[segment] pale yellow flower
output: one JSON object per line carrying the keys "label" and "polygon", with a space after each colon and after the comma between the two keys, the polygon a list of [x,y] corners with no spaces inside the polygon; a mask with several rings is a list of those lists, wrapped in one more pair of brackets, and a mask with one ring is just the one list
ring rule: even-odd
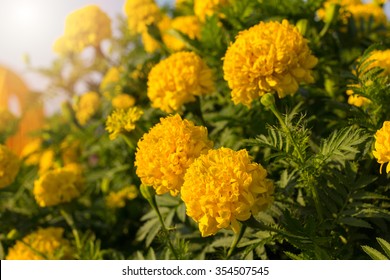
{"label": "pale yellow flower", "polygon": [[214,144],[208,139],[207,128],[200,126],[196,126],[190,121],[181,119],[179,115],[164,118],[147,133],[142,138],[138,143],[135,164],[137,168],[136,173],[144,185],[151,186],[155,189],[157,194],[163,194],[169,192],[175,196],[179,193],[182,185],[185,172],[190,165],[197,157],[211,149]]}
{"label": "pale yellow flower", "polygon": [[[375,149],[373,152],[374,157],[376,158],[378,163],[381,164],[380,169],[380,174],[382,171],[382,166],[390,161],[390,121],[385,121],[383,124],[382,128],[376,132],[375,137]],[[388,173],[390,173],[390,164],[387,164],[386,171]]]}
{"label": "pale yellow flower", "polygon": [[45,207],[54,206],[62,203],[69,202],[81,195],[82,189],[81,167],[77,165],[72,164],[67,166],[63,168],[58,168],[54,170],[49,171],[40,176],[40,178],[34,182],[34,187],[33,192],[35,199],[40,207]]}
{"label": "pale yellow flower", "polygon": [[106,125],[106,130],[110,133],[109,137],[112,141],[117,138],[119,134],[123,133],[130,132],[136,128],[136,124],[143,114],[143,110],[137,107],[133,107],[128,109],[117,109],[107,118]]}
{"label": "pale yellow flower", "polygon": [[106,196],[105,201],[107,207],[110,208],[121,208],[125,206],[127,200],[132,200],[136,198],[138,194],[138,192],[137,188],[133,185],[125,187],[124,188],[116,192],[111,192]]}
{"label": "pale yellow flower", "polygon": [[148,89],[147,94],[152,103],[152,107],[159,108],[168,113],[181,110],[183,104],[195,101],[195,96],[199,96],[212,93],[214,90],[214,84],[212,71],[200,57],[194,53],[190,52],[178,52],[163,60],[153,67],[149,74],[148,81]]}
{"label": "pale yellow flower", "polygon": [[43,229],[41,228],[34,232],[26,236],[21,240],[24,242],[17,241],[15,245],[9,249],[9,251],[6,257],[7,260],[43,260],[47,259],[50,260],[71,259],[72,249],[69,241],[63,238],[64,229],[55,227],[50,227]]}
{"label": "pale yellow flower", "polygon": [[100,107],[101,100],[100,99],[100,95],[95,92],[87,92],[82,95],[78,103],[75,107],[76,115],[76,117],[80,125],[85,125],[98,111]]}
{"label": "pale yellow flower", "polygon": [[221,229],[231,228],[237,233],[239,226],[238,221],[245,221],[258,212],[266,209],[273,200],[272,196],[274,189],[272,181],[267,178],[267,171],[259,164],[252,162],[251,158],[246,150],[241,150],[237,152],[227,148],[221,148],[217,150],[211,150],[206,154],[199,156],[189,167],[184,177],[184,183],[181,189],[181,197],[186,205],[187,215],[193,218],[199,225],[199,229],[203,237],[216,234]]}
{"label": "pale yellow flower", "polygon": [[287,95],[292,95],[296,93],[300,83],[310,83],[315,82],[312,73],[312,69],[317,63],[317,58],[312,55],[308,45],[307,40],[303,37],[295,26],[289,24],[287,20],[283,20],[282,23],[276,22],[261,22],[247,30],[240,32],[236,38],[235,42],[231,44],[226,53],[223,66],[224,77],[232,91],[232,99],[235,104],[242,103],[249,107],[254,99],[267,93],[272,92],[276,92],[281,99]]}
{"label": "pale yellow flower", "polygon": [[160,20],[162,15],[160,10],[154,0],[126,0],[124,7],[124,11],[128,19],[128,23],[129,29],[131,33],[135,34],[139,33],[140,34],[147,31],[147,26],[149,25],[158,23]]}
{"label": "pale yellow flower", "polygon": [[6,187],[12,183],[13,183],[19,171],[20,166],[20,162],[18,157],[7,147],[3,145],[0,144],[0,189]]}
{"label": "pale yellow flower", "polygon": [[112,105],[115,109],[128,109],[133,106],[134,106],[135,102],[135,98],[127,94],[119,94],[113,98],[111,101]]}
{"label": "pale yellow flower", "polygon": [[101,42],[105,39],[111,38],[112,35],[111,30],[111,21],[107,14],[96,5],[88,5],[73,12],[67,16],[65,23],[65,28],[64,35],[55,42],[53,47],[55,51],[61,54],[65,54],[69,52],[75,52],[77,53],[83,51],[87,46],[99,47]]}

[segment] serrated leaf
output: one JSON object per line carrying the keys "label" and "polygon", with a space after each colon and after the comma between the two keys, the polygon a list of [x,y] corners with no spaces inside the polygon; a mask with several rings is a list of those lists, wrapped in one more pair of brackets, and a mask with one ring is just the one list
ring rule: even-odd
{"label": "serrated leaf", "polygon": [[144,225],[142,225],[138,231],[136,236],[136,240],[140,241],[144,240],[149,233],[156,227],[160,227],[161,226],[158,218],[148,220]]}
{"label": "serrated leaf", "polygon": [[176,212],[178,217],[180,221],[184,223],[186,219],[186,208],[184,203],[182,203],[177,207]]}
{"label": "serrated leaf", "polygon": [[366,245],[362,245],[364,246],[361,246],[364,251],[365,252],[374,260],[389,260],[384,255],[377,250],[373,248]]}
{"label": "serrated leaf", "polygon": [[389,258],[390,258],[390,243],[385,240],[381,238],[377,238],[377,241],[384,251]]}
{"label": "serrated leaf", "polygon": [[161,228],[161,225],[158,221],[158,224],[151,228],[151,229],[147,234],[145,241],[146,248],[147,246],[148,248],[156,236],[159,232]]}
{"label": "serrated leaf", "polygon": [[345,217],[341,219],[340,218],[340,223],[342,223],[351,226],[355,227],[370,228],[371,230],[372,226],[369,223],[363,220],[351,217]]}

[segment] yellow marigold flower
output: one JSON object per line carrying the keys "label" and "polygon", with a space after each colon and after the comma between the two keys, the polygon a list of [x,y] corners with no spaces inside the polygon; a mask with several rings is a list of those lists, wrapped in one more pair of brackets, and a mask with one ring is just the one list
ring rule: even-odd
{"label": "yellow marigold flower", "polygon": [[348,6],[348,10],[352,15],[358,28],[360,28],[361,22],[362,21],[366,23],[367,25],[372,19],[373,21],[373,28],[383,25],[384,27],[387,23],[387,18],[385,13],[383,9],[379,6],[371,3],[372,4],[368,4],[354,5]]}
{"label": "yellow marigold flower", "polygon": [[138,143],[136,155],[135,165],[137,169],[136,173],[144,185],[151,186],[155,189],[157,194],[160,195],[169,192],[175,196],[178,194],[183,183],[183,178],[187,169],[196,158],[202,154],[206,153],[213,145],[212,141],[208,140],[207,128],[200,126],[196,126],[190,121],[186,120],[182,120],[178,114],[160,119],[160,123],[156,125],[147,133],[142,138]]}
{"label": "yellow marigold flower", "polygon": [[41,153],[42,139],[38,138],[35,138],[30,142],[26,145],[24,147],[22,151],[20,157],[25,161],[23,162],[27,165],[38,165],[40,161],[41,157]]}
{"label": "yellow marigold flower", "polygon": [[81,177],[81,171],[80,166],[70,165],[63,168],[58,168],[54,170],[49,171],[42,175],[39,179],[34,182],[34,186],[33,193],[35,198],[37,202],[40,207],[45,207],[54,206],[63,203],[68,202],[80,196],[82,190]]}
{"label": "yellow marigold flower", "polygon": [[18,119],[6,108],[4,108],[0,107],[0,135],[4,135],[8,136],[12,134],[16,131]]}
{"label": "yellow marigold flower", "polygon": [[[191,39],[199,39],[200,35],[201,28],[199,20],[196,16],[180,16],[173,19],[171,24],[171,28],[181,32],[186,35]],[[179,51],[185,48],[184,42],[177,38],[172,36],[163,38],[166,45],[171,49],[175,51]]]}
{"label": "yellow marigold flower", "polygon": [[53,46],[54,50],[62,54],[70,51],[75,52],[80,52],[89,46],[99,47],[101,42],[105,39],[111,38],[112,34],[111,29],[111,21],[107,14],[100,9],[97,5],[88,5],[69,14],[66,19],[64,35],[57,40]]}
{"label": "yellow marigold flower", "polygon": [[100,105],[100,96],[95,92],[87,92],[81,96],[79,101],[75,108],[76,113],[76,117],[80,125],[84,125],[96,114],[99,109]]}
{"label": "yellow marigold flower", "polygon": [[[385,121],[383,124],[382,128],[376,132],[375,137],[375,149],[373,152],[374,157],[376,158],[378,163],[381,164],[380,169],[380,173],[382,173],[382,166],[390,161],[390,121]],[[387,164],[386,171],[388,174],[390,171],[390,164]]]}
{"label": "yellow marigold flower", "polygon": [[[373,50],[369,55],[369,56],[364,64],[367,67],[363,70],[366,72],[376,67],[383,69],[382,75],[390,75],[390,50]],[[351,89],[347,90],[347,95],[349,95],[348,102],[350,104],[359,107],[367,105],[372,102],[367,98],[354,93],[353,88],[356,87],[360,87],[360,85],[350,85]],[[373,81],[366,81],[367,84]]]}
{"label": "yellow marigold flower", "polygon": [[239,221],[244,221],[248,219],[253,215],[266,208],[273,200],[272,196],[274,188],[271,180],[267,179],[267,171],[259,164],[251,162],[251,159],[246,150],[241,150],[237,152],[227,148],[221,148],[216,150],[212,150],[196,159],[188,169],[184,177],[184,183],[181,189],[181,197],[186,205],[187,215],[193,218],[199,225],[200,231],[203,237],[216,234],[221,229],[232,228],[236,233],[239,228]]}
{"label": "yellow marigold flower", "polygon": [[51,260],[70,259],[72,252],[71,246],[69,241],[63,238],[64,229],[56,227],[50,227],[45,229],[41,228],[34,232],[26,236],[21,240],[24,242],[17,241],[15,245],[10,249],[6,258],[8,260],[42,260],[46,259]]}
{"label": "yellow marigold flower", "polygon": [[344,24],[346,24],[350,15],[348,11],[348,7],[352,5],[361,5],[363,1],[359,0],[328,0],[323,3],[323,8],[319,9],[317,12],[318,17],[322,20],[331,20],[326,18],[329,17],[331,16],[326,14],[332,12],[331,10],[333,6],[337,4],[340,5],[339,14],[340,19],[342,20]]}
{"label": "yellow marigold flower", "polygon": [[234,1],[232,0],[194,0],[194,12],[197,17],[202,21],[206,21],[206,17],[211,16],[215,13],[222,7],[229,4],[229,2]]}
{"label": "yellow marigold flower", "polygon": [[223,67],[224,77],[232,91],[232,99],[235,104],[242,103],[249,107],[254,99],[269,92],[277,92],[280,98],[294,94],[298,89],[300,82],[311,83],[314,81],[311,70],[317,63],[317,58],[312,55],[306,40],[299,32],[297,28],[290,24],[284,19],[282,23],[276,22],[262,22],[246,30],[239,33],[234,43],[230,45],[225,55]]}
{"label": "yellow marigold flower", "polygon": [[40,156],[39,163],[39,175],[41,175],[52,169],[59,166],[57,164],[55,161],[55,154],[54,150],[49,148],[43,151]]}
{"label": "yellow marigold flower", "polygon": [[119,94],[113,98],[111,102],[113,107],[116,109],[127,109],[135,105],[135,98],[127,94]]}
{"label": "yellow marigold flower", "polygon": [[143,114],[143,110],[137,107],[133,107],[128,109],[117,109],[107,118],[106,125],[106,130],[110,133],[109,137],[112,141],[117,138],[119,134],[126,132],[130,132],[136,128],[136,122],[140,119]]}
{"label": "yellow marigold flower", "polygon": [[121,208],[125,206],[127,200],[131,200],[136,198],[138,194],[138,192],[137,188],[133,185],[124,188],[117,192],[110,192],[105,199],[106,206],[109,208]]}
{"label": "yellow marigold flower", "polygon": [[161,12],[154,0],[127,0],[124,5],[124,11],[128,19],[128,24],[130,32],[135,33],[142,33],[147,31],[147,26],[149,25],[158,23],[161,18]]}
{"label": "yellow marigold flower", "polygon": [[18,158],[9,148],[5,146],[0,144],[0,189],[5,187],[11,184],[15,179],[19,171],[20,166],[20,162]]}
{"label": "yellow marigold flower", "polygon": [[200,57],[194,53],[190,52],[178,52],[163,60],[153,67],[148,76],[148,89],[147,93],[149,98],[152,102],[152,106],[169,113],[175,111],[179,111],[184,103],[195,101],[195,96],[205,95],[214,91],[214,85],[212,71]]}

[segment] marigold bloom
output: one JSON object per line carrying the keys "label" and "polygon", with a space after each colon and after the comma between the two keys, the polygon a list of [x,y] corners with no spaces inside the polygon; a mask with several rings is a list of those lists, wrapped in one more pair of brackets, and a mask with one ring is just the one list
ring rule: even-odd
{"label": "marigold bloom", "polygon": [[57,40],[53,46],[54,50],[62,54],[71,51],[76,52],[80,52],[89,46],[99,47],[102,40],[111,38],[112,34],[111,29],[111,21],[107,14],[100,9],[97,5],[88,5],[69,14],[66,19],[64,35]]}
{"label": "marigold bloom", "polygon": [[47,259],[51,260],[68,259],[70,258],[72,251],[69,241],[63,238],[64,229],[55,227],[50,227],[43,229],[41,228],[34,232],[26,236],[21,240],[24,242],[17,241],[15,245],[10,249],[6,258],[8,260],[42,260]]}
{"label": "marigold bloom", "polygon": [[367,24],[372,20],[373,20],[372,27],[377,27],[383,25],[384,27],[387,23],[387,18],[384,10],[379,6],[375,4],[371,3],[368,4],[354,5],[352,5],[348,6],[348,10],[352,15],[358,28],[360,28],[361,23],[362,21],[366,23]]}
{"label": "marigold bloom", "polygon": [[133,107],[128,109],[117,109],[107,118],[106,125],[106,130],[110,133],[109,137],[112,141],[117,138],[119,134],[126,132],[130,132],[136,128],[136,122],[140,119],[143,114],[143,110],[137,107]]}
{"label": "marigold bloom", "polygon": [[152,102],[152,106],[169,113],[175,111],[179,111],[184,103],[195,101],[195,96],[205,95],[214,91],[214,85],[212,71],[200,57],[194,53],[190,52],[179,52],[172,55],[166,59],[159,62],[150,72],[148,78],[148,89],[147,93],[149,98]]}
{"label": "marigold bloom", "polygon": [[312,55],[306,40],[299,32],[297,28],[290,24],[284,19],[282,23],[276,22],[262,22],[246,30],[239,33],[234,43],[230,45],[225,55],[223,67],[224,77],[232,91],[232,99],[235,104],[242,103],[249,107],[254,99],[269,92],[277,92],[280,98],[294,94],[298,89],[300,82],[312,83],[314,80],[311,69],[317,64],[317,58]]}
{"label": "marigold bloom", "polygon": [[37,202],[40,207],[45,207],[54,206],[63,203],[68,202],[81,195],[82,188],[81,167],[74,164],[72,164],[65,167],[49,171],[43,174],[39,179],[34,182],[34,186],[33,193],[35,198]]}
{"label": "marigold bloom", "polygon": [[116,96],[111,100],[112,106],[116,109],[127,109],[131,107],[135,104],[135,98],[127,94],[120,94]]}
{"label": "marigold bloom", "polygon": [[20,166],[20,162],[18,158],[9,148],[5,146],[0,144],[0,189],[5,187],[11,184],[15,179],[19,171]]}
{"label": "marigold bloom", "polygon": [[116,192],[110,192],[105,199],[106,206],[109,208],[121,208],[125,206],[127,200],[131,200],[136,198],[138,194],[138,192],[137,188],[133,185],[125,187],[124,188]]}
{"label": "marigold bloom", "polygon": [[234,0],[194,0],[194,12],[196,16],[198,16],[201,21],[205,21],[207,16],[211,16],[215,13],[222,7],[229,4],[229,2]]}
{"label": "marigold bloom", "polygon": [[84,125],[96,114],[99,109],[100,105],[100,96],[95,92],[87,92],[81,96],[79,101],[75,108],[76,113],[76,117],[80,125]]}
{"label": "marigold bloom", "polygon": [[[374,146],[375,144],[375,149],[373,152],[374,157],[376,158],[378,163],[381,164],[380,169],[380,173],[382,173],[382,166],[390,161],[390,121],[385,121],[383,124],[382,128],[376,132],[375,137],[376,140]],[[386,171],[388,174],[390,171],[390,164],[387,164]]]}
{"label": "marigold bloom", "polygon": [[144,185],[153,186],[157,194],[163,194],[169,192],[175,196],[178,194],[183,183],[183,178],[187,169],[196,158],[207,151],[212,148],[213,144],[208,138],[207,129],[201,126],[196,126],[190,121],[186,120],[182,120],[178,114],[160,119],[160,123],[156,125],[147,133],[142,138],[138,143],[136,155],[135,165],[137,169],[136,173]]}
{"label": "marigold bloom", "polygon": [[[385,76],[390,74],[390,50],[373,50],[369,55],[369,56],[364,64],[365,67],[364,72],[366,72],[376,67],[383,69],[380,75]],[[360,85],[350,85],[350,89],[345,92],[349,95],[348,102],[350,104],[359,107],[367,105],[372,102],[367,98],[354,93],[353,88],[356,87],[360,87]],[[367,81],[366,85],[373,81]]]}
{"label": "marigold bloom", "polygon": [[154,0],[127,0],[124,5],[124,11],[128,19],[128,24],[130,32],[135,33],[142,33],[147,31],[147,26],[149,25],[158,23],[161,18],[161,12]]}
{"label": "marigold bloom", "polygon": [[188,169],[184,177],[184,183],[181,189],[181,197],[186,205],[187,215],[193,218],[199,225],[199,229],[203,237],[216,234],[221,229],[232,228],[236,233],[239,228],[239,221],[244,221],[250,218],[251,215],[255,214],[264,209],[273,201],[272,195],[274,189],[272,181],[266,178],[267,174],[266,170],[259,164],[251,162],[251,159],[246,150],[234,151],[227,148],[221,148],[216,150],[211,150],[206,154],[202,155],[193,162]]}

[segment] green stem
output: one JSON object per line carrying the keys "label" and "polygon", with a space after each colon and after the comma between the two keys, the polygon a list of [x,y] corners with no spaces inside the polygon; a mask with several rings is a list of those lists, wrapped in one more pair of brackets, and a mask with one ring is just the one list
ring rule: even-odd
{"label": "green stem", "polygon": [[154,191],[154,190],[150,187],[143,184],[140,187],[140,191],[142,195],[149,203],[156,213],[157,215],[163,231],[166,237],[166,241],[168,242],[168,245],[173,254],[176,259],[180,259],[171,241],[169,232],[165,225],[165,223],[161,214],[158,207]]}
{"label": "green stem", "polygon": [[245,224],[241,224],[240,231],[236,234],[232,244],[230,248],[226,257],[228,260],[231,257],[235,250],[239,242],[243,236],[247,227]]}
{"label": "green stem", "polygon": [[73,235],[75,239],[77,249],[79,250],[81,249],[81,245],[80,238],[78,231],[74,223],[72,216],[63,209],[61,209],[60,212],[63,217],[69,226],[71,227]]}
{"label": "green stem", "polygon": [[123,139],[124,139],[126,143],[132,151],[133,150],[135,149],[135,146],[132,142],[128,136],[122,133],[120,134]]}
{"label": "green stem", "polygon": [[293,145],[296,152],[301,163],[305,162],[304,161],[303,155],[301,153],[298,146],[292,136],[291,132],[287,126],[282,116],[275,106],[276,105],[272,105],[268,107],[271,110],[278,120],[283,130],[286,134],[289,140]]}

